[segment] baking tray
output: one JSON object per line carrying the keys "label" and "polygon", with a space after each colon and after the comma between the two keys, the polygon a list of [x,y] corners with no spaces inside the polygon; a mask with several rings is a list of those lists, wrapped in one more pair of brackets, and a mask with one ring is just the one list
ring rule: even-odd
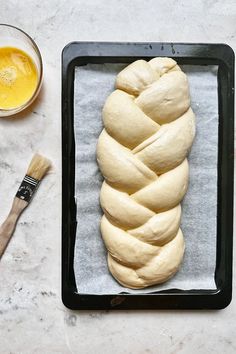
{"label": "baking tray", "polygon": [[[230,303],[232,295],[232,257],[233,235],[233,178],[234,156],[234,52],[227,44],[155,43],[118,43],[96,42],[72,42],[63,49],[62,56],[62,300],[65,306],[71,309],[220,309],[225,307]],[[77,292],[73,267],[76,230],[76,208],[74,196],[75,162],[75,149],[73,120],[74,90],[74,70],[76,66],[85,65],[89,63],[101,64],[106,63],[129,63],[141,58],[150,59],[157,56],[164,56],[171,57],[177,60],[178,64],[205,65],[218,65],[218,100],[219,118],[218,139],[217,226],[217,241],[215,279],[217,290],[186,290],[172,289],[146,294],[128,294],[124,293],[108,295],[83,294]]]}

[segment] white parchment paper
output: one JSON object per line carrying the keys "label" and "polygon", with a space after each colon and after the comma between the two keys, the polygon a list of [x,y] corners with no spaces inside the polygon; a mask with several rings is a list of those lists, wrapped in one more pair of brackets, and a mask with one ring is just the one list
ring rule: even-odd
{"label": "white parchment paper", "polygon": [[210,66],[183,66],[182,68],[188,76],[191,95],[191,106],[196,115],[197,133],[189,158],[190,170],[190,182],[188,191],[182,203],[182,219],[181,226],[185,237],[186,249],[182,266],[178,273],[169,282],[142,290],[131,290],[119,285],[109,273],[106,259],[107,253],[100,234],[100,221],[102,214],[99,202],[99,194],[103,179],[96,163],[96,146],[98,137],[103,127],[101,114],[102,108],[107,97],[114,89],[115,76],[125,66],[122,64],[90,64],[85,66],[77,67],[75,71],[74,114],[74,125],[76,149],[75,175],[75,197],[77,208],[77,228],[74,259],[74,268],[77,288],[80,293],[107,294],[124,292],[144,293],[173,288],[184,289],[216,289],[214,277],[216,258],[216,218],[217,196],[217,160],[218,124],[217,67]]}

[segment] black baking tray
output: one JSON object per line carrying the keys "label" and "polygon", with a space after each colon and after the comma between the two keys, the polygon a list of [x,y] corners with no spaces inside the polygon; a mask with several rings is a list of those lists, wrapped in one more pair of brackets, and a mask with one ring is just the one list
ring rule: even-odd
{"label": "black baking tray", "polygon": [[[65,47],[62,53],[62,300],[65,306],[71,309],[220,309],[225,307],[230,303],[232,295],[232,257],[233,235],[233,176],[234,154],[234,52],[227,44],[155,43],[118,43],[96,42],[72,42]],[[219,118],[218,141],[218,180],[217,211],[217,253],[215,274],[216,290],[185,290],[173,289],[147,294],[109,294],[99,295],[78,293],[76,286],[73,266],[76,229],[76,207],[74,197],[75,160],[75,148],[73,124],[74,86],[74,70],[76,66],[85,65],[89,63],[129,63],[141,58],[150,59],[157,56],[164,56],[171,57],[177,60],[178,64],[205,65],[218,65],[218,100]]]}

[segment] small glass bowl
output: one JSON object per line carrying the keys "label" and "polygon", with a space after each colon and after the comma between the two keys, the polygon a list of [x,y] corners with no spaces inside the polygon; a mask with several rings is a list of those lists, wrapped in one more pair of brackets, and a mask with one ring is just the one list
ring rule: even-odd
{"label": "small glass bowl", "polygon": [[35,90],[31,97],[23,104],[17,107],[9,109],[4,109],[0,108],[0,117],[4,117],[8,116],[13,115],[20,112],[29,106],[35,99],[38,95],[42,84],[43,69],[42,58],[40,52],[36,44],[32,38],[26,33],[20,29],[14,26],[6,24],[0,24],[0,47],[15,47],[22,50],[28,54],[32,59],[36,66],[38,73],[38,82]]}

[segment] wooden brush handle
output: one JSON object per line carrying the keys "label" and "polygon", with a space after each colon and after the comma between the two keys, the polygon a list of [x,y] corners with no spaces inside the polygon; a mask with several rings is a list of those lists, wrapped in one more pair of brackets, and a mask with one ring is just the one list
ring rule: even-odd
{"label": "wooden brush handle", "polygon": [[4,222],[0,227],[0,258],[1,258],[12,236],[14,232],[17,221],[22,212],[26,207],[29,203],[27,202],[16,197],[15,197],[13,201],[12,207],[8,216]]}

